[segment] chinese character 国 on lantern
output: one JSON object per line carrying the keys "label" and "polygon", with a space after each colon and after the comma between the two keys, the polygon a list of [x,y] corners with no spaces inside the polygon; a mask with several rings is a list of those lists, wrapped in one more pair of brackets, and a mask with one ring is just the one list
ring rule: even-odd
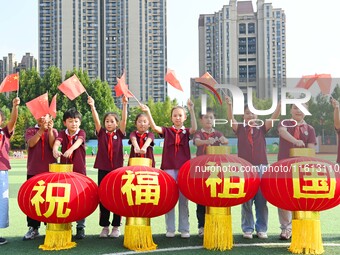
{"label": "chinese character \u56fd on lantern", "polygon": [[319,211],[326,210],[336,206],[340,203],[340,175],[333,163],[329,161],[313,157],[295,157],[293,156],[302,155],[311,150],[299,149],[295,148],[292,152],[293,157],[288,159],[281,160],[271,165],[262,177],[261,184],[261,189],[264,196],[270,203],[278,207],[286,210],[293,211],[292,232],[292,241],[289,250],[294,253],[317,254],[322,254],[324,251],[322,242]]}

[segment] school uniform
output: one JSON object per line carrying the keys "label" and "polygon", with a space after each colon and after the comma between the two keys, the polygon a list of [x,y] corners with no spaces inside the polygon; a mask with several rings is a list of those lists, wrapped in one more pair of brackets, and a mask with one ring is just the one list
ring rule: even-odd
{"label": "school uniform", "polygon": [[[162,137],[164,137],[164,143],[162,157],[161,168],[170,175],[177,181],[178,172],[180,168],[185,162],[191,158],[190,151],[189,143],[190,137],[189,128],[182,127],[181,129],[177,129],[173,126],[171,127],[162,127]],[[185,232],[190,232],[189,227],[189,218],[188,199],[184,197],[180,191],[179,196],[179,222],[178,231],[182,233]],[[167,232],[176,232],[175,223],[175,208],[174,208],[165,215]]]}
{"label": "school uniform", "polygon": [[[268,164],[266,149],[266,144],[265,135],[267,132],[265,125],[257,127],[244,126],[239,124],[237,129],[235,133],[238,139],[238,156],[246,160],[256,167],[258,174],[262,177],[263,170]],[[241,215],[241,228],[244,233],[251,233],[255,230],[257,233],[261,232],[266,233],[268,226],[268,211],[267,202],[262,193],[260,187],[259,189],[254,197],[248,201],[242,204]],[[252,208],[253,203],[255,204],[256,222],[254,222],[254,218]]]}
{"label": "school uniform", "polygon": [[[137,131],[132,131],[134,132],[131,132],[129,141],[127,142],[131,145],[130,156],[129,155],[130,158],[137,157],[143,157],[148,158],[152,160],[152,167],[155,167],[155,161],[153,152],[154,140],[155,138],[153,133],[148,131],[144,132],[146,133],[141,134]],[[149,139],[149,137],[152,141],[148,147],[146,151],[146,154],[143,154],[135,153],[134,147],[132,144],[132,138],[136,138],[137,143],[139,146],[139,148],[142,148],[147,139]]]}
{"label": "school uniform", "polygon": [[[98,152],[95,159],[94,168],[98,168],[98,186],[105,176],[112,171],[123,166],[124,159],[123,156],[123,144],[122,140],[125,136],[120,129],[116,129],[116,130],[110,133],[105,128],[101,127],[100,131],[97,133],[98,143]],[[105,227],[110,225],[110,211],[108,210],[100,203],[100,215],[99,226]],[[120,226],[121,222],[121,216],[117,214],[113,214],[113,219],[111,225],[116,227]]]}

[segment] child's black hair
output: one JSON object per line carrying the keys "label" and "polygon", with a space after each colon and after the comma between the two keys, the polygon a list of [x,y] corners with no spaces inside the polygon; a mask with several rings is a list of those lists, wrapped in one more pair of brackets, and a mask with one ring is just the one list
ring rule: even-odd
{"label": "child's black hair", "polygon": [[73,108],[68,109],[64,114],[63,117],[63,121],[65,121],[69,118],[77,118],[81,121],[82,121],[82,117],[81,113],[76,110],[77,109],[73,107]]}

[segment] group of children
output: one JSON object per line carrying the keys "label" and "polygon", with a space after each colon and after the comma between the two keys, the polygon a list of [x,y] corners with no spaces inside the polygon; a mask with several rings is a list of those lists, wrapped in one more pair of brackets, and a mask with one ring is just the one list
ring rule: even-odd
{"label": "group of children", "polygon": [[[224,137],[222,133],[214,129],[215,118],[213,110],[208,108],[205,114],[200,116],[201,128],[198,132],[194,110],[194,105],[189,99],[187,105],[191,119],[191,128],[184,127],[184,123],[187,118],[185,109],[178,105],[171,110],[171,120],[173,124],[171,127],[161,127],[154,122],[149,108],[145,105],[140,105],[142,113],[137,116],[135,122],[136,130],[130,134],[129,143],[131,147],[130,157],[145,157],[150,158],[155,166],[152,146],[154,139],[153,132],[148,132],[150,128],[164,138],[162,160],[160,168],[165,171],[176,180],[180,167],[191,158],[189,144],[190,136],[193,135],[193,141],[197,148],[196,156],[205,155],[207,146],[216,146],[228,144],[228,139]],[[82,115],[73,108],[64,113],[63,120],[66,129],[58,132],[53,127],[53,119],[47,115],[37,120],[36,126],[26,130],[25,139],[28,146],[27,173],[27,179],[41,173],[49,171],[49,164],[56,163],[56,159],[60,157],[60,163],[73,164],[73,171],[86,175],[85,152],[86,135],[84,130],[80,129]],[[93,98],[87,97],[95,125],[96,134],[98,139],[98,150],[94,165],[98,170],[98,186],[108,173],[122,166],[124,160],[122,140],[125,136],[127,117],[127,98],[123,97],[122,119],[115,113],[109,112],[104,115],[102,127]],[[233,118],[231,98],[226,97],[228,107],[227,114],[228,120],[232,120],[232,128],[238,139],[238,156],[256,166],[261,177],[264,168],[268,165],[266,150],[265,134],[272,128],[272,122],[268,121],[261,125],[252,121],[258,117],[251,112],[247,106],[244,107],[244,122],[249,125],[240,124]],[[297,125],[278,125],[280,140],[278,160],[289,158],[288,149],[295,147],[314,147],[316,142],[315,132],[313,128],[304,121],[304,115],[296,105],[291,106],[291,117]],[[8,172],[10,168],[9,159],[9,139],[13,133],[18,114],[19,98],[14,98],[11,117],[6,127],[0,129],[0,195],[0,228],[8,227]],[[244,238],[253,238],[254,231],[259,238],[267,238],[268,214],[267,202],[259,189],[255,197],[242,205],[242,229]],[[121,215],[114,214],[110,222],[110,212],[100,203],[100,215],[99,224],[102,228],[100,238],[120,236]],[[180,193],[178,205],[179,209],[178,228],[182,238],[190,238],[188,200]],[[292,213],[278,208],[281,227],[280,239],[287,239],[291,238],[291,229]],[[166,225],[166,237],[170,238],[175,236],[176,231],[175,222],[175,208],[165,215]],[[40,222],[27,217],[28,231],[22,240],[30,240],[39,235]],[[205,207],[197,204],[198,234],[204,236],[204,223]],[[332,99],[332,104],[334,108],[334,122],[335,128],[340,134],[340,114],[338,101]],[[85,238],[85,219],[77,221],[75,238],[80,239]],[[271,118],[276,120],[280,113],[280,103]],[[253,202],[255,204],[256,220],[254,220],[252,209]],[[4,116],[0,111],[0,124],[4,123]],[[5,238],[0,238],[0,244],[8,243]],[[338,151],[338,164],[340,161],[340,156]],[[110,233],[110,225],[113,227]]]}

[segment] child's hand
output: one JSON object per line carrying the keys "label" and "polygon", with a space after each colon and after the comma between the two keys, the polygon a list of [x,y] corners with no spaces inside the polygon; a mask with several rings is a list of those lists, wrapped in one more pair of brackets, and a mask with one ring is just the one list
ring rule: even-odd
{"label": "child's hand", "polygon": [[334,109],[339,108],[339,103],[336,99],[332,98],[331,97],[331,101],[330,99],[332,105]]}
{"label": "child's hand", "polygon": [[88,100],[87,101],[88,103],[91,107],[94,106],[95,103],[94,99],[90,96],[88,96]]}
{"label": "child's hand", "polygon": [[187,106],[189,110],[190,111],[194,109],[194,103],[189,99],[188,98],[187,105]]}
{"label": "child's hand", "polygon": [[225,97],[225,98],[228,105],[231,105],[232,103],[232,99],[228,96]]}
{"label": "child's hand", "polygon": [[52,118],[50,121],[49,119],[47,126],[48,130],[51,130],[53,128],[54,124],[54,122]]}
{"label": "child's hand", "polygon": [[146,149],[143,147],[141,148],[139,153],[142,154],[146,154]]}
{"label": "child's hand", "polygon": [[68,149],[68,150],[64,152],[63,156],[66,158],[70,158],[73,152],[71,149]]}
{"label": "child's hand", "polygon": [[211,137],[209,137],[208,139],[209,141],[210,146],[211,145],[215,143],[215,138]]}
{"label": "child's hand", "polygon": [[297,147],[305,147],[305,144],[302,140],[298,140],[293,144]]}
{"label": "child's hand", "polygon": [[144,104],[141,104],[140,107],[142,111],[147,113],[151,111],[150,110],[148,106]]}
{"label": "child's hand", "polygon": [[20,102],[20,98],[19,97],[15,97],[17,98],[14,98],[12,102],[13,106],[13,107],[18,106],[19,106]]}
{"label": "child's hand", "polygon": [[53,150],[53,157],[57,159],[58,158],[63,155],[62,154],[61,152],[57,150]]}
{"label": "child's hand", "polygon": [[219,142],[222,144],[228,144],[229,142],[229,141],[225,136],[224,138],[223,136],[219,138]]}
{"label": "child's hand", "polygon": [[137,154],[141,153],[140,152],[140,149],[138,148],[134,148],[134,152]]}
{"label": "child's hand", "polygon": [[123,104],[127,104],[128,102],[128,98],[125,96],[123,96],[122,100]]}

